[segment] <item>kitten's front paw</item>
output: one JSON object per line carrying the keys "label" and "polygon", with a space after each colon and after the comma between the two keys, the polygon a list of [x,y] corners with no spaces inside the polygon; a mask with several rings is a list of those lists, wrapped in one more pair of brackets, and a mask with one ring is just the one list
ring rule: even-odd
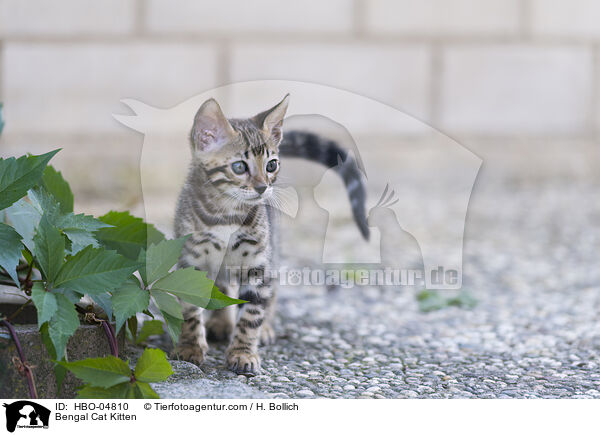
{"label": "kitten's front paw", "polygon": [[272,326],[268,324],[263,324],[261,328],[260,335],[260,341],[261,345],[270,345],[275,343],[275,341],[276,337],[275,332]]}
{"label": "kitten's front paw", "polygon": [[174,353],[177,357],[181,359],[192,363],[196,365],[201,365],[204,360],[204,356],[207,350],[199,346],[186,346],[184,347],[179,347],[175,349]]}
{"label": "kitten's front paw", "polygon": [[228,341],[230,337],[233,330],[233,326],[230,321],[221,317],[211,317],[206,323],[206,332],[208,340],[216,342],[221,342]]}
{"label": "kitten's front paw", "polygon": [[246,350],[242,351],[233,350],[227,352],[227,359],[228,369],[229,369],[239,375],[254,376],[259,374],[261,370],[260,363],[260,358],[257,353],[254,353]]}

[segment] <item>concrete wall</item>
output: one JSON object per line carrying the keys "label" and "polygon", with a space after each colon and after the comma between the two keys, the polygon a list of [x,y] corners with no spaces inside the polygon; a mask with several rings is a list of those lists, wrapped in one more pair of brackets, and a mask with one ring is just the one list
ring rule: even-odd
{"label": "concrete wall", "polygon": [[[129,96],[159,107],[170,107],[198,93],[235,81],[259,79],[282,79],[310,81],[333,86],[371,97],[412,115],[467,144],[492,143],[491,148],[518,143],[518,149],[535,147],[544,142],[594,144],[600,129],[599,69],[600,31],[600,2],[589,0],[345,0],[282,2],[274,0],[241,1],[155,0],[0,0],[0,98],[5,104],[6,130],[0,144],[0,154],[43,150],[60,145],[68,149],[71,177],[98,175],[95,180],[126,179],[142,145],[140,136],[115,122],[111,113],[129,113],[118,101]],[[112,163],[100,169],[78,169],[77,158],[106,158]],[[98,186],[90,180],[88,189],[100,195]],[[65,166],[67,157],[59,155],[57,164]]]}

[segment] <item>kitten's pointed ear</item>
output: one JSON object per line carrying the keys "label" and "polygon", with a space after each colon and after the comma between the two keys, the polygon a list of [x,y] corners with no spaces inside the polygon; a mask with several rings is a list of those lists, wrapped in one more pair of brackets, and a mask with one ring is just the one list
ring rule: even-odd
{"label": "kitten's pointed ear", "polygon": [[195,116],[191,134],[192,146],[195,151],[210,151],[218,149],[231,141],[237,134],[223,113],[217,101],[212,98],[202,104]]}
{"label": "kitten's pointed ear", "polygon": [[283,120],[287,110],[289,101],[289,94],[286,94],[282,101],[270,109],[257,115],[253,118],[255,122],[267,135],[271,137],[274,142],[278,144],[281,140],[282,136],[282,130]]}

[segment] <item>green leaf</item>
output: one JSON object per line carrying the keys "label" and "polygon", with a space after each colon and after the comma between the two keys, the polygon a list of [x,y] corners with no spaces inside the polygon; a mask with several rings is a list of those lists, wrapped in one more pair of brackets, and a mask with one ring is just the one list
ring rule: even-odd
{"label": "green leaf", "polygon": [[71,303],[75,305],[75,304],[79,303],[82,297],[81,294],[77,293],[74,291],[70,289],[62,288],[55,288],[52,290],[54,294],[61,294],[65,296]]}
{"label": "green leaf", "polygon": [[51,360],[58,360],[54,345],[50,337],[48,323],[44,323],[39,329],[42,341],[45,346],[49,356]]}
{"label": "green leaf", "polygon": [[183,247],[188,237],[187,236],[182,238],[171,240],[164,240],[156,244],[151,245],[148,249],[146,255],[146,283],[149,284],[166,275],[169,271],[178,261]]}
{"label": "green leaf", "polygon": [[28,249],[23,249],[22,252],[22,254],[24,258],[28,265],[34,264],[33,263],[34,260],[32,255]]}
{"label": "green leaf", "polygon": [[144,382],[161,382],[166,380],[169,376],[173,374],[173,370],[170,364],[167,360],[165,353],[162,350],[158,349],[147,348],[139,359],[134,370],[134,373],[136,380]]}
{"label": "green leaf", "polygon": [[179,337],[181,333],[183,323],[183,319],[176,318],[163,311],[161,311],[166,324],[167,330],[174,344],[177,344]]}
{"label": "green leaf", "polygon": [[128,332],[127,338],[136,343],[137,343],[137,336],[138,324],[137,317],[135,316],[131,316],[127,321],[127,331],[125,332]]}
{"label": "green leaf", "polygon": [[35,283],[31,291],[31,296],[37,310],[38,324],[39,328],[53,317],[56,312],[58,307],[56,297],[53,293],[46,291],[40,283]]}
{"label": "green leaf", "polygon": [[127,212],[118,212],[112,211],[107,214],[99,218],[102,222],[114,226],[111,228],[104,228],[97,231],[96,236],[101,245],[109,249],[115,250],[122,255],[132,260],[137,260],[141,250],[146,248],[153,243],[157,243],[165,239],[164,235],[152,225],[144,223],[143,219],[132,216]]}
{"label": "green leaf", "polygon": [[449,306],[455,306],[463,308],[470,309],[474,308],[477,304],[477,299],[473,295],[468,292],[463,290],[457,296],[450,298],[447,302]]}
{"label": "green leaf", "polygon": [[447,303],[445,299],[439,292],[435,291],[428,290],[424,290],[418,293],[417,298],[420,310],[424,312],[428,312],[432,311],[439,310],[447,306]]}
{"label": "green leaf", "polygon": [[83,230],[71,229],[68,230],[63,230],[63,232],[68,238],[71,243],[71,246],[69,252],[70,255],[74,255],[78,253],[86,247],[91,246],[97,248],[100,246],[93,234],[88,231]]}
{"label": "green leaf", "polygon": [[446,297],[436,291],[428,290],[423,290],[417,294],[417,300],[419,305],[419,309],[424,312],[428,312],[442,309],[450,306],[454,306],[469,309],[473,308],[477,304],[477,300],[469,293],[465,291],[461,291],[458,295],[451,297]]}
{"label": "green leaf", "polygon": [[187,302],[197,306],[211,309],[224,307],[230,305],[244,303],[245,301],[228,297],[222,293],[214,286],[214,282],[206,277],[206,272],[199,271],[192,268],[186,268],[172,272],[152,285],[152,291],[154,296],[155,290],[159,290],[172,293]]}
{"label": "green leaf", "polygon": [[57,388],[57,396],[59,395],[62,387],[63,382],[67,372],[67,369],[59,365],[55,360],[58,360],[55,349],[49,334],[48,327],[48,323],[44,323],[40,329],[40,335],[46,349],[51,360],[54,360],[54,371]]}
{"label": "green leaf", "polygon": [[65,249],[65,241],[60,232],[56,227],[50,224],[45,214],[40,221],[34,240],[34,254],[41,269],[49,283],[54,281],[64,261]]}
{"label": "green leaf", "polygon": [[117,334],[125,322],[128,318],[135,315],[136,313],[141,312],[147,308],[149,304],[150,296],[149,292],[140,288],[139,284],[128,282],[118,289],[113,291],[112,304],[116,322]]}
{"label": "green leaf", "polygon": [[26,195],[27,191],[38,183],[49,161],[59,150],[54,151],[38,156],[23,156],[17,159],[13,158],[3,159],[0,158],[0,210],[6,208],[18,200]]}
{"label": "green leaf", "polygon": [[206,277],[206,272],[199,271],[191,268],[180,269],[172,272],[154,283],[152,287],[153,292],[159,290],[172,293],[179,297],[183,300],[192,304],[202,307],[208,305],[211,296],[214,283]]}
{"label": "green leaf", "polygon": [[150,336],[157,335],[161,335],[164,333],[163,324],[160,320],[146,320],[143,324],[141,329],[135,340],[135,344],[139,344],[147,340]]}
{"label": "green leaf", "polygon": [[68,213],[73,211],[74,203],[74,199],[73,194],[68,183],[62,176],[63,175],[49,164],[43,172],[42,180],[42,184],[47,191],[52,195],[60,205],[60,211],[63,213]]}
{"label": "green leaf", "polygon": [[68,214],[60,216],[56,218],[56,224],[58,228],[62,229],[72,243],[70,251],[72,256],[76,254],[88,246],[99,247],[99,244],[93,232],[99,229],[111,226],[89,215],[68,213]]}
{"label": "green leaf", "polygon": [[127,363],[114,356],[110,355],[105,357],[95,358],[88,358],[83,360],[71,362],[59,362],[59,364],[71,371],[74,375],[86,383],[93,387],[109,388],[121,383],[130,381],[131,371]]}
{"label": "green leaf", "polygon": [[129,382],[124,382],[109,388],[93,387],[89,385],[86,385],[80,389],[77,394],[77,399],[132,399],[136,398],[136,385]]}
{"label": "green leaf", "polygon": [[112,226],[105,223],[89,215],[68,213],[60,216],[57,220],[56,225],[63,230],[83,230],[92,232],[104,228],[108,228]]}
{"label": "green leaf", "polygon": [[108,319],[112,319],[113,312],[112,305],[112,298],[111,294],[107,293],[102,293],[98,294],[90,295],[90,297],[107,315]]}
{"label": "green leaf", "polygon": [[53,196],[41,185],[37,185],[28,191],[28,197],[35,209],[37,209],[40,215],[46,215],[46,216],[51,224],[56,225],[57,220],[61,214],[59,204]]}
{"label": "green leaf", "polygon": [[219,290],[216,286],[213,286],[211,293],[211,297],[208,303],[204,308],[208,310],[212,310],[221,309],[225,307],[230,305],[246,303],[247,301],[229,297],[221,292]]}
{"label": "green leaf", "polygon": [[170,294],[156,289],[152,289],[151,293],[156,303],[160,310],[167,313],[171,316],[181,320],[183,320],[181,305],[174,296]]}
{"label": "green leaf", "polygon": [[32,253],[34,250],[33,238],[35,234],[35,230],[39,224],[42,214],[29,202],[23,198],[18,201],[5,210],[10,222],[15,229],[22,237],[22,242]]}
{"label": "green leaf", "polygon": [[55,294],[57,305],[57,309],[53,317],[48,323],[48,332],[56,351],[57,359],[63,359],[67,343],[69,339],[75,332],[79,326],[79,319],[73,303],[68,298],[61,294]]}
{"label": "green leaf", "polygon": [[17,286],[20,286],[18,275],[16,269],[20,260],[23,246],[21,242],[21,236],[11,227],[0,222],[0,266],[5,269]]}
{"label": "green leaf", "polygon": [[59,396],[61,391],[64,380],[68,371],[68,370],[56,362],[54,364],[54,370],[57,387],[57,397]]}
{"label": "green leaf", "polygon": [[102,293],[118,287],[138,268],[138,264],[131,261],[125,258],[113,251],[107,251],[101,248],[94,248],[89,246],[69,259],[61,268],[55,281],[55,286],[71,289],[83,294],[89,294]]}
{"label": "green leaf", "polygon": [[143,247],[139,252],[138,257],[136,261],[137,261],[141,266],[137,273],[139,273],[143,283],[147,285],[148,280],[147,279],[145,263],[146,265],[146,251]]}
{"label": "green leaf", "polygon": [[142,399],[160,399],[160,397],[150,386],[150,385],[144,382],[139,382],[139,381],[135,383],[136,392],[135,397]]}

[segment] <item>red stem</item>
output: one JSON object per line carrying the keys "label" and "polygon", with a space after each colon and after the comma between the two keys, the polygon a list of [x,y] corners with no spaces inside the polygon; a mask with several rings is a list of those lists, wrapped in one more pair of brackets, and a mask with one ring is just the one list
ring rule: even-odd
{"label": "red stem", "polygon": [[101,320],[102,325],[109,342],[110,351],[112,355],[118,358],[118,342],[116,338],[114,330],[111,324],[107,321]]}
{"label": "red stem", "polygon": [[30,399],[37,399],[38,397],[33,376],[31,369],[27,363],[26,358],[23,352],[21,345],[14,328],[7,320],[1,320],[0,325],[4,326],[8,329],[10,334],[12,338],[15,343],[18,354],[21,361],[24,376],[26,377],[30,394]]}

